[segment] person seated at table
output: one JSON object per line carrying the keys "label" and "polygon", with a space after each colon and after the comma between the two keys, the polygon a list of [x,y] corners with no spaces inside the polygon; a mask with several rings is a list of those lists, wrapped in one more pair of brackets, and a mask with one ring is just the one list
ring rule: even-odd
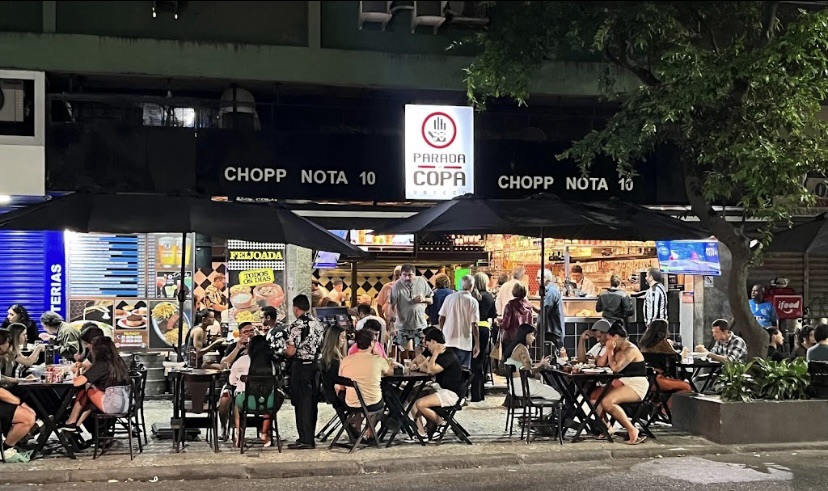
{"label": "person seated at table", "polygon": [[731,329],[731,325],[726,319],[717,319],[712,324],[712,337],[716,340],[713,348],[709,351],[702,345],[697,345],[694,352],[705,353],[709,353],[708,359],[721,363],[738,361],[745,362],[747,358],[747,347],[745,341],[740,337],[734,334]]}
{"label": "person seated at table", "polygon": [[816,341],[814,335],[814,328],[811,326],[803,326],[796,334],[796,339],[797,343],[789,358],[790,360],[794,360],[797,358],[805,358],[808,350],[811,346],[815,345]]}
{"label": "person seated at table", "polygon": [[538,397],[550,400],[560,399],[560,394],[552,387],[544,384],[536,379],[540,371],[550,366],[550,361],[548,357],[544,357],[540,362],[533,364],[529,349],[536,339],[536,328],[529,324],[522,324],[518,329],[512,344],[506,347],[503,354],[506,359],[505,364],[516,367],[514,378],[515,393],[523,398],[524,394],[520,376],[520,370],[530,370],[532,377],[528,378],[529,397]]}
{"label": "person seated at table", "polygon": [[[252,396],[245,396],[246,382],[241,380],[242,375],[275,377],[272,355],[269,344],[264,336],[254,336],[249,343],[248,354],[241,356],[233,365],[227,382],[236,388],[235,397],[235,420],[236,428],[239,428],[240,418],[240,411],[244,408],[245,397],[247,397],[248,410],[253,411],[258,403]],[[269,437],[271,421],[266,416],[259,436],[265,447],[269,447],[273,444]],[[265,401],[257,401],[269,409],[274,408],[274,403],[280,407],[284,400],[281,394],[270,393]],[[245,436],[238,433],[234,445],[238,448]]]}
{"label": "person seated at table", "polygon": [[445,422],[430,408],[439,407],[453,407],[465,393],[462,370],[459,360],[454,353],[446,350],[445,338],[441,330],[435,328],[424,334],[424,344],[428,349],[431,355],[419,369],[435,376],[436,382],[432,386],[435,392],[420,398],[415,402],[415,419],[420,437],[424,438],[428,437],[424,424],[423,418],[439,427]]}
{"label": "person seated at table", "polygon": [[14,323],[18,323],[24,325],[26,328],[26,340],[23,344],[24,347],[27,344],[35,344],[38,339],[38,330],[34,320],[32,320],[28,311],[22,304],[13,304],[9,309],[1,327],[7,329]]}
{"label": "person seated at table", "polygon": [[327,329],[320,352],[319,361],[322,383],[322,392],[327,402],[333,405],[339,401],[338,395],[335,386],[335,379],[339,374],[341,361],[346,357],[347,341],[347,332],[340,326],[335,324]]}
{"label": "person seated at table", "polygon": [[647,371],[643,355],[636,346],[627,339],[627,333],[625,329],[619,322],[609,328],[606,355],[608,365],[613,372],[624,376],[609,388],[598,409],[599,417],[608,414],[616,419],[628,432],[628,445],[638,445],[646,440],[646,436],[640,435],[638,430],[630,421],[621,405],[627,403],[634,403],[642,401],[649,389],[649,382],[647,376]]}
{"label": "person seated at table", "polygon": [[36,420],[35,412],[25,403],[21,399],[5,389],[0,388],[0,422],[6,434],[4,435],[3,446],[4,456],[7,462],[13,461],[17,451],[15,447],[20,440],[29,434],[30,430],[34,427]]}
{"label": "person seated at table", "polygon": [[[256,330],[251,322],[242,322],[238,327],[239,337],[237,341],[230,345],[225,350],[224,356],[221,360],[220,367],[223,370],[232,369],[232,367],[240,357],[247,355],[250,341],[256,334]],[[221,391],[219,402],[219,415],[222,428],[222,441],[228,440],[227,428],[233,394],[236,388],[229,384],[226,384]]]}
{"label": "person seated at table", "polygon": [[218,339],[207,345],[207,329],[211,327],[215,319],[213,311],[204,309],[196,313],[196,319],[195,326],[187,333],[185,353],[187,353],[187,366],[194,368],[209,368],[220,369],[220,365],[202,363],[203,356],[223,343],[223,339]]}
{"label": "person seated at table", "polygon": [[766,330],[769,336],[769,342],[767,354],[767,359],[773,361],[778,362],[785,359],[782,349],[784,344],[784,339],[780,329],[773,327]]}
{"label": "person seated at table", "polygon": [[[27,356],[23,354],[23,350],[27,346],[28,342],[27,338],[28,334],[26,325],[18,323],[14,323],[9,326],[9,340],[10,348],[6,360],[3,361],[3,376],[7,375],[18,379],[23,377],[25,370],[37,362],[39,355],[44,349],[46,345],[39,344],[35,345],[33,351]],[[5,367],[7,360],[12,366],[12,373],[8,374]]]}
{"label": "person seated at table", "polygon": [[828,361],[828,324],[820,324],[816,326],[814,336],[816,343],[810,348],[808,350],[806,354],[806,359],[808,362],[815,361]]}
{"label": "person seated at table", "polygon": [[59,314],[49,311],[42,314],[41,319],[41,323],[46,331],[38,336],[42,339],[55,346],[60,356],[64,359],[74,361],[74,355],[80,352],[80,333],[76,328],[65,322]]}
{"label": "person seated at table", "polygon": [[[586,363],[590,357],[596,361],[600,356],[604,354],[607,337],[607,333],[612,324],[607,319],[600,319],[593,324],[590,328],[583,331],[579,339],[576,351],[576,360],[581,363]],[[588,352],[586,349],[586,342],[591,338],[598,340]]]}
{"label": "person seated at table", "polygon": [[[381,333],[382,327],[378,320],[370,319],[364,324],[363,329],[367,329],[374,337],[374,350],[376,354],[383,358],[388,358],[385,350],[379,340]],[[359,351],[356,343],[349,348],[348,355],[351,355]]]}
{"label": "person seated at table", "polygon": [[[674,348],[668,338],[668,324],[666,320],[662,319],[655,319],[645,331],[639,343],[641,353],[654,353],[674,357],[676,362],[680,360],[680,355]],[[693,389],[688,382],[674,378],[664,372],[664,367],[653,367],[657,374],[657,382],[660,390],[668,393],[689,392]],[[667,403],[668,409],[672,410],[672,398],[668,398]]]}
{"label": "person seated at table", "polygon": [[[129,370],[126,364],[121,358],[112,339],[104,336],[94,340],[91,345],[91,355],[92,365],[85,373],[75,378],[72,385],[84,388],[77,394],[74,405],[68,419],[61,429],[66,432],[78,432],[83,421],[96,409],[104,413],[119,413],[124,412],[128,409],[129,401]],[[121,390],[106,390],[115,387],[124,388]]]}
{"label": "person seated at table", "polygon": [[[391,361],[379,355],[376,340],[377,333],[369,329],[365,328],[356,332],[355,337],[357,351],[344,358],[340,363],[339,375],[352,380],[358,385],[368,412],[381,411],[385,405],[382,399],[381,380],[382,375],[394,375],[394,366]],[[345,404],[351,408],[361,408],[360,402],[353,388],[345,387]],[[357,432],[361,426],[361,418],[357,418],[354,425]],[[366,434],[367,438],[373,438],[373,432],[370,428]]]}
{"label": "person seated at table", "polygon": [[87,322],[81,327],[80,342],[82,351],[74,356],[78,368],[84,370],[88,369],[91,365],[91,345],[94,340],[105,336],[104,331],[95,322]]}

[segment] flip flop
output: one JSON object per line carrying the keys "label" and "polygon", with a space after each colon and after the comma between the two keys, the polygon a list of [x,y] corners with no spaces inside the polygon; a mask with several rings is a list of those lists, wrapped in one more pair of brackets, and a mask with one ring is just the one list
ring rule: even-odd
{"label": "flip flop", "polygon": [[633,442],[628,441],[624,444],[631,445],[638,445],[646,441],[647,440],[647,436],[638,436],[638,438]]}

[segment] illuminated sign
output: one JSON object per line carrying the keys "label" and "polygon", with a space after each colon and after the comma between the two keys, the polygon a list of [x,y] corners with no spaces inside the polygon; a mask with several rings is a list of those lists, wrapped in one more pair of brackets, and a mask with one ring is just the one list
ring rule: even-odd
{"label": "illuminated sign", "polygon": [[472,107],[454,106],[405,105],[405,199],[446,200],[465,194],[474,192],[474,116]]}

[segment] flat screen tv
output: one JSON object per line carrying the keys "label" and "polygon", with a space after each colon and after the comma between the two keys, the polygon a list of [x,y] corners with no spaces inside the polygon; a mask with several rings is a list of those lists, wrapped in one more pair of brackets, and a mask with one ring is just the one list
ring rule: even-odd
{"label": "flat screen tv", "polygon": [[714,276],[722,275],[718,252],[718,242],[714,240],[676,240],[674,241],[657,241],[656,245],[659,264],[662,272],[672,274],[680,274]]}
{"label": "flat screen tv", "polygon": [[340,255],[339,253],[328,252],[324,251],[317,251],[316,255],[314,259],[313,268],[316,269],[335,269],[337,265]]}

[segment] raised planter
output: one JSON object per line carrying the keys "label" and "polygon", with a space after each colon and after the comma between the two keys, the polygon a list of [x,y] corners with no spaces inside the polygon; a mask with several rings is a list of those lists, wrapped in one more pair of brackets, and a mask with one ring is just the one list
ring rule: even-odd
{"label": "raised planter", "polygon": [[828,420],[828,400],[819,399],[783,401],[723,402],[717,397],[683,393],[672,396],[672,419],[674,428],[722,444],[741,444],[828,441],[828,425],[823,423]]}

